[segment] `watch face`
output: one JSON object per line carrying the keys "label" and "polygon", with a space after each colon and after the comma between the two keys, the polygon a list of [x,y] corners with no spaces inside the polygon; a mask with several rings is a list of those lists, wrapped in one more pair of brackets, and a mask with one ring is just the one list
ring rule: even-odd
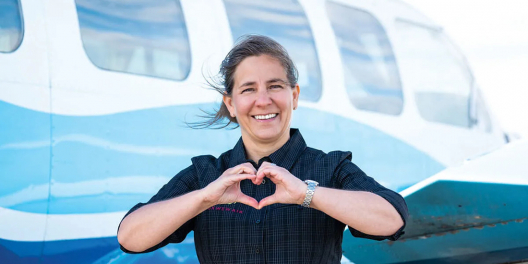
{"label": "watch face", "polygon": [[308,184],[315,184],[317,187],[318,183],[318,182],[311,180],[305,180],[305,183]]}

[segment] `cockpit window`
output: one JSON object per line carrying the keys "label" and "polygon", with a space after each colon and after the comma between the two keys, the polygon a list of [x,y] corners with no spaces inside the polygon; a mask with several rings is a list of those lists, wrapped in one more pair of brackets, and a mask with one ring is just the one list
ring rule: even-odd
{"label": "cockpit window", "polygon": [[15,51],[20,45],[22,41],[23,37],[23,23],[20,4],[18,0],[0,0],[0,52],[4,52],[6,53]]}
{"label": "cockpit window", "polygon": [[381,25],[374,16],[367,12],[332,2],[326,2],[327,15],[331,22],[340,51],[346,89],[351,103],[358,109],[393,115],[401,114],[403,107],[403,96],[398,69],[389,39]]}
{"label": "cockpit window", "polygon": [[473,126],[475,126],[482,131],[489,133],[493,132],[492,131],[492,128],[491,119],[482,95],[482,93],[480,90],[476,90],[475,94],[476,98],[475,103],[475,113],[473,122]]}
{"label": "cockpit window", "polygon": [[187,30],[181,6],[179,0],[137,0],[133,1],[121,0],[76,0],[76,5],[82,40],[86,54],[96,66],[108,70],[176,80],[184,80],[190,71],[191,59]]}
{"label": "cockpit window", "polygon": [[295,0],[270,1],[266,0],[224,0],[225,6],[231,29],[233,40],[236,40],[243,35],[248,34],[257,34],[269,36],[280,43],[285,47],[292,58],[299,72],[299,78],[298,83],[301,88],[300,99],[313,102],[318,101],[321,96],[322,90],[321,75],[314,41],[311,29],[307,18],[301,5]]}
{"label": "cockpit window", "polygon": [[404,21],[396,21],[396,35],[399,39],[401,54],[401,64],[410,74],[405,83],[413,91],[417,107],[420,114],[427,121],[442,123],[466,128],[470,128],[470,95],[473,79],[463,57],[448,40],[441,30],[415,24]]}

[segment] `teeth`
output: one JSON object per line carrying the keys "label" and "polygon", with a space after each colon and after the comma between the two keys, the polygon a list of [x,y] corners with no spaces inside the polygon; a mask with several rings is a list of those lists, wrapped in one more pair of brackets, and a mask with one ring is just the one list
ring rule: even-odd
{"label": "teeth", "polygon": [[257,119],[262,120],[274,118],[274,117],[278,115],[276,114],[269,114],[267,115],[259,115],[253,116]]}

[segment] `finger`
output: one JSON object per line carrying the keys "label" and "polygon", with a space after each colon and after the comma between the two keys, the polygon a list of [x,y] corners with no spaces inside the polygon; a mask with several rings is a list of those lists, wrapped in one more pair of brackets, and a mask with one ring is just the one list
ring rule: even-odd
{"label": "finger", "polygon": [[243,165],[247,165],[248,167],[256,172],[256,168],[254,166],[251,162],[245,162],[247,163],[243,163]]}
{"label": "finger", "polygon": [[276,164],[265,161],[261,164],[261,165],[258,171],[259,171],[272,167],[270,168],[276,167],[274,168],[280,167],[276,165]]}
{"label": "finger", "polygon": [[230,168],[226,170],[222,173],[221,177],[229,177],[229,175],[238,174],[257,174],[252,169],[246,166],[241,166],[244,164],[241,164],[234,167]]}
{"label": "finger", "polygon": [[260,209],[259,206],[259,204],[256,199],[253,198],[242,193],[237,199],[236,202],[242,203],[252,207],[256,209]]}
{"label": "finger", "polygon": [[265,175],[261,173],[260,175],[256,174],[258,175],[255,175],[255,181],[254,179],[253,184],[259,185],[261,184],[263,179],[265,178],[263,177],[267,177]]}
{"label": "finger", "polygon": [[241,173],[255,174],[256,171],[252,169],[247,167],[248,166],[241,166],[239,167],[235,167],[231,173],[232,174],[243,174]]}
{"label": "finger", "polygon": [[257,171],[256,178],[261,180],[262,182],[263,177],[267,177],[273,181],[275,183],[277,183],[279,180],[278,175],[279,177],[279,172],[277,172],[275,168],[267,168],[262,170],[261,171],[260,169],[258,173]]}
{"label": "finger", "polygon": [[272,163],[265,161],[265,163],[264,161],[256,174],[258,176],[257,177],[254,183],[260,185],[262,182],[264,177],[267,177],[269,173],[274,174],[272,175],[277,176],[281,174],[281,173],[288,172],[288,171],[281,167],[273,163]]}
{"label": "finger", "polygon": [[243,173],[256,174],[257,170],[254,168],[252,164],[248,162],[249,163],[244,163],[237,166],[233,167],[233,172],[231,173]]}
{"label": "finger", "polygon": [[245,167],[246,167],[251,170],[255,175],[257,171],[255,168],[252,163],[248,162],[241,164],[242,165]]}
{"label": "finger", "polygon": [[264,161],[261,166],[261,167],[264,166],[276,166],[276,164],[266,161]]}
{"label": "finger", "polygon": [[252,174],[233,174],[226,178],[226,179],[230,184],[228,185],[231,185],[235,183],[237,183],[241,181],[246,179],[250,179],[250,180],[254,181],[256,175]]}
{"label": "finger", "polygon": [[266,161],[262,163],[259,169],[256,173],[257,176],[254,182],[254,184],[260,185],[262,182],[265,176],[262,172],[266,170],[270,167],[274,166],[274,164]]}
{"label": "finger", "polygon": [[259,202],[258,205],[258,209],[261,209],[266,206],[273,204],[278,203],[277,196],[276,198],[275,194],[267,197],[266,197]]}

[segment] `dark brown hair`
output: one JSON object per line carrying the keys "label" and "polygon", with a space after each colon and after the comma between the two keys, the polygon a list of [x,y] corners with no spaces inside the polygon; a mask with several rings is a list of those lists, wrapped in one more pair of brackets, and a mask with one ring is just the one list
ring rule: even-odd
{"label": "dark brown hair", "polygon": [[[237,67],[243,60],[251,56],[268,55],[278,60],[282,65],[286,72],[287,80],[292,89],[297,84],[298,72],[292,60],[284,47],[274,40],[266,36],[258,35],[245,35],[239,38],[235,46],[231,49],[222,62],[219,73],[216,80],[209,78],[205,78],[210,88],[215,90],[222,95],[232,96],[232,92],[234,84],[234,75]],[[187,123],[191,128],[224,128],[233,123],[238,125],[236,118],[232,117],[223,101],[222,102],[220,108],[212,112],[202,111],[205,115],[199,117],[207,118],[204,122]]]}

